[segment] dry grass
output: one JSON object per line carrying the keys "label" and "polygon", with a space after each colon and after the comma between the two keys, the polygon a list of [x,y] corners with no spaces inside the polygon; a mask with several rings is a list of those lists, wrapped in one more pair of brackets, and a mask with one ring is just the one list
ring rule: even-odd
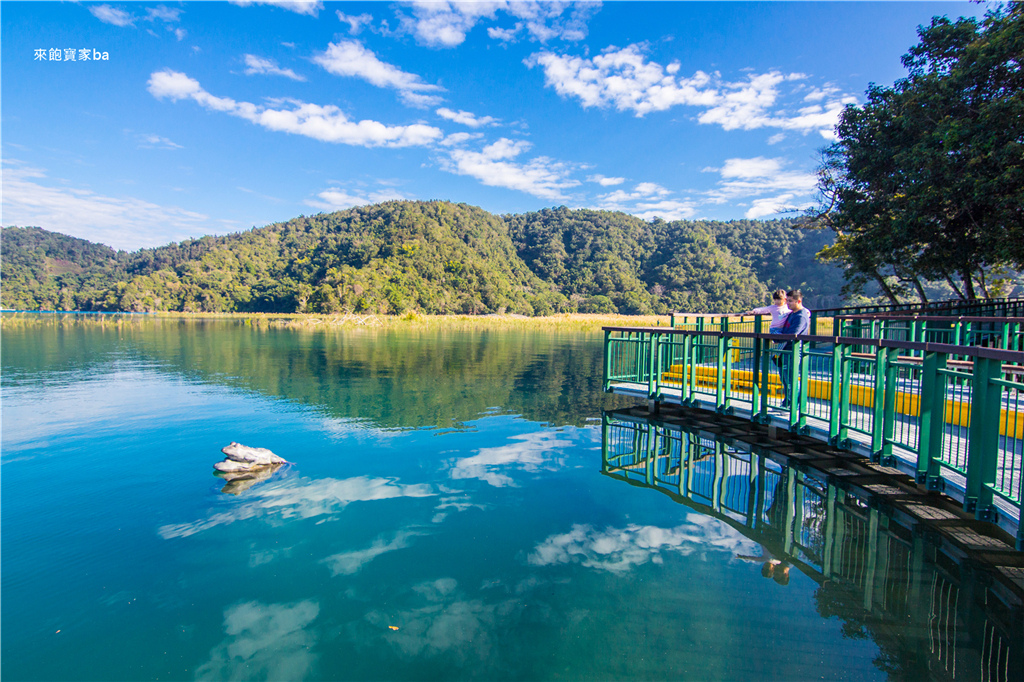
{"label": "dry grass", "polygon": [[175,319],[213,320],[218,319],[242,321],[246,326],[318,330],[370,328],[393,330],[518,330],[596,332],[607,326],[669,326],[669,315],[654,315],[638,316],[595,314],[561,314],[543,317],[530,317],[511,315],[425,315],[410,313],[399,316],[386,316],[343,313],[330,315],[251,313],[160,313],[149,315],[86,315],[67,313],[3,313],[3,326],[14,327],[41,324],[90,324],[102,326],[132,326],[144,324],[149,320]]}

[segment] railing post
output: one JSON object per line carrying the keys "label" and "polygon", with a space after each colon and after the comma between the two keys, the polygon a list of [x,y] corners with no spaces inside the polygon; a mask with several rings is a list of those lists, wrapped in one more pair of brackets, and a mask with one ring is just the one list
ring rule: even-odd
{"label": "railing post", "polygon": [[611,364],[611,357],[612,353],[611,348],[611,331],[606,329],[604,332],[604,363],[603,386],[605,392],[608,392],[610,388]]}
{"label": "railing post", "polygon": [[843,344],[841,352],[841,380],[839,385],[840,397],[840,413],[838,441],[837,447],[845,447],[848,439],[849,431],[850,393],[851,388],[850,383],[851,374],[850,359],[854,346],[847,344]]}
{"label": "railing post", "polygon": [[762,355],[760,359],[761,367],[760,377],[761,379],[761,391],[760,414],[765,422],[769,421],[768,408],[769,384],[771,376],[770,365],[773,351],[772,348],[774,344],[770,341],[766,340],[762,351]]}
{"label": "railing post", "polygon": [[1001,413],[1001,388],[990,380],[1002,378],[1001,361],[977,356],[974,361],[970,417],[970,440],[964,506],[966,511],[974,511],[979,519],[994,520],[993,487],[995,483],[998,461],[999,424]]}
{"label": "railing post", "polygon": [[795,432],[799,429],[800,401],[795,399],[794,393],[799,394],[800,366],[800,354],[802,350],[802,342],[798,340],[794,340],[792,344],[790,361],[787,369],[789,373],[790,385],[785,399],[789,401],[789,413],[788,417],[789,427],[791,431]]}
{"label": "railing post", "polygon": [[658,351],[658,335],[652,332],[648,333],[647,352],[648,386],[648,400],[657,400],[657,373]]}
{"label": "railing post", "polygon": [[715,369],[716,377],[716,394],[715,401],[716,411],[723,411],[725,406],[724,403],[724,390],[725,370],[723,361],[725,354],[725,338],[724,334],[720,334],[717,339],[717,353]]}
{"label": "railing post", "polygon": [[837,338],[833,345],[830,385],[829,442],[834,446],[838,446],[841,422],[840,417],[842,390],[842,350]]}
{"label": "railing post", "polygon": [[898,390],[898,376],[900,369],[897,365],[899,349],[895,348],[880,349],[879,357],[885,357],[884,382],[884,397],[882,429],[882,442],[880,450],[880,458],[883,463],[892,456],[895,431],[896,409],[896,401]]}
{"label": "railing post", "polygon": [[732,379],[733,351],[732,344],[734,339],[723,334],[724,366],[724,390],[723,413],[730,414],[732,403]]}
{"label": "railing post", "polygon": [[693,355],[693,335],[688,333],[684,335],[683,356],[683,379],[680,396],[681,404],[687,405],[692,397],[692,373],[696,373],[695,363]]}
{"label": "railing post", "polygon": [[917,473],[917,481],[931,489],[937,488],[941,475],[940,464],[944,447],[945,415],[947,400],[946,381],[938,370],[945,369],[948,357],[945,353],[927,352],[924,357],[920,409],[921,418],[919,428],[919,455]]}
{"label": "railing post", "polygon": [[875,347],[874,398],[871,443],[872,461],[880,461],[882,454],[885,401],[885,385],[887,358],[887,350],[880,346]]}
{"label": "railing post", "polygon": [[801,390],[798,391],[799,399],[799,406],[797,427],[801,432],[805,430],[807,415],[807,401],[809,396],[810,382],[810,356],[809,352],[805,352],[804,347],[806,342],[798,342],[799,353],[797,359],[799,366],[799,372],[798,377],[801,382]]}
{"label": "railing post", "polygon": [[759,411],[761,391],[760,384],[760,367],[763,342],[760,336],[759,328],[760,324],[758,321],[756,324],[758,335],[753,338],[752,348],[751,369],[751,420],[756,423],[759,421]]}

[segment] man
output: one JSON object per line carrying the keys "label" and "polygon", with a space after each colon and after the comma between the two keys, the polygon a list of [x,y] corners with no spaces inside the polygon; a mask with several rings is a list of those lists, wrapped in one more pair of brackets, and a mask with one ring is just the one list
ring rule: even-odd
{"label": "man", "polygon": [[[810,333],[810,311],[802,306],[802,293],[797,289],[786,292],[786,304],[790,312],[785,317],[778,333],[785,334],[805,335]],[[784,392],[784,398],[781,408],[789,408],[791,398],[799,401],[800,383],[797,383],[795,394],[791,392],[790,384],[792,372],[790,362],[800,359],[794,357],[794,353],[787,354],[783,353],[779,365],[780,375]],[[792,351],[794,347],[793,341],[788,341],[782,347],[782,351]]]}

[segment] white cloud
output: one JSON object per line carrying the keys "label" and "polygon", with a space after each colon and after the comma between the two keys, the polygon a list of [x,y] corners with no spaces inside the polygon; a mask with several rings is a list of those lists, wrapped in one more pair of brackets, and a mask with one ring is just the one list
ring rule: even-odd
{"label": "white cloud", "polygon": [[632,191],[618,190],[597,197],[598,207],[604,210],[625,212],[646,220],[657,218],[668,220],[680,220],[692,217],[696,211],[696,203],[690,200],[681,200],[672,198],[673,192],[655,183],[645,182],[636,185]]}
{"label": "white cloud", "polygon": [[808,207],[809,203],[798,206],[794,205],[791,201],[795,198],[795,194],[783,194],[775,197],[757,199],[753,201],[750,209],[745,213],[745,217],[749,219],[756,219],[771,215],[802,209]]}
{"label": "white cloud", "polygon": [[245,74],[249,75],[262,74],[283,76],[297,81],[304,82],[306,78],[297,74],[292,69],[283,69],[278,66],[275,61],[250,54],[245,54],[244,59],[246,66]]}
{"label": "white cloud", "polygon": [[140,147],[147,148],[170,149],[179,149],[183,147],[167,138],[154,134],[142,134],[138,136],[140,143]]}
{"label": "white cloud", "polygon": [[321,0],[230,0],[231,3],[240,6],[245,7],[253,5],[270,5],[285,9],[296,13],[315,17],[323,7]]}
{"label": "white cloud", "polygon": [[180,15],[182,11],[180,8],[169,8],[163,5],[154,7],[146,8],[147,14],[146,21],[152,21],[159,20],[165,22],[175,22],[180,21]]}
{"label": "white cloud", "polygon": [[712,549],[733,553],[752,553],[758,545],[726,524],[710,517],[690,515],[690,522],[673,528],[631,524],[623,528],[609,528],[599,531],[588,525],[575,524],[568,533],[552,535],[536,546],[527,559],[530,564],[540,566],[576,563],[589,568],[624,574],[640,564],[664,562],[664,553],[670,552],[685,555]]}
{"label": "white cloud", "polygon": [[454,47],[465,41],[467,33],[483,18],[493,19],[498,9],[504,7],[505,2],[446,2],[422,1],[412,3],[411,8],[414,16],[400,14],[399,18],[404,29],[413,33],[419,42],[436,47]]}
{"label": "white cloud", "polygon": [[296,134],[327,142],[368,147],[402,147],[427,145],[443,137],[442,130],[423,124],[415,124],[404,126],[389,126],[373,120],[350,121],[341,109],[333,105],[318,105],[294,100],[292,109],[276,109],[212,95],[203,89],[198,82],[185,74],[169,70],[152,73],[148,85],[149,92],[158,99],[167,98],[174,100],[190,98],[208,110],[223,112],[249,121],[269,130]]}
{"label": "white cloud", "polygon": [[209,660],[197,668],[194,676],[198,680],[253,679],[286,680],[307,679],[318,657],[313,651],[319,637],[308,629],[319,614],[319,602],[306,600],[291,604],[264,604],[256,601],[238,604],[227,608],[224,613],[225,640],[211,650]]}
{"label": "white cloud", "polygon": [[3,171],[3,219],[5,225],[35,226],[124,249],[159,246],[171,242],[210,233],[209,216],[176,207],[163,206],[132,197],[115,197],[100,195],[88,189],[44,184],[47,175],[41,170],[17,165],[6,159]]}
{"label": "white cloud", "polygon": [[723,178],[741,178],[745,179],[770,177],[778,174],[782,167],[782,159],[769,159],[762,157],[747,159],[738,158],[727,159],[720,173]]}
{"label": "white cloud", "polygon": [[625,182],[625,178],[619,177],[606,177],[601,175],[588,176],[587,181],[597,183],[605,187],[618,185]]}
{"label": "white cloud", "polygon": [[[770,127],[807,132],[817,131],[824,137],[830,136],[845,104],[856,101],[851,97],[845,97],[833,88],[820,92],[824,103],[793,110],[781,104],[786,94],[781,90],[785,84],[806,80],[806,74],[773,71],[761,74],[751,73],[742,80],[732,82],[724,80],[720,74],[697,71],[689,78],[676,76],[681,67],[677,61],[664,66],[647,59],[641,46],[633,44],[623,48],[610,47],[591,59],[545,52],[534,53],[524,63],[529,67],[540,66],[544,72],[546,84],[564,97],[578,99],[583,107],[609,107],[641,117],[654,111],[664,111],[676,106],[688,106],[703,109],[696,119],[701,123],[718,125],[727,130]],[[799,88],[791,88],[793,95]]]}
{"label": "white cloud", "polygon": [[313,61],[331,73],[340,76],[361,78],[378,87],[396,89],[407,104],[420,107],[436,105],[443,99],[436,95],[427,94],[443,91],[442,87],[424,82],[418,75],[405,72],[395,66],[382,61],[371,51],[366,48],[358,41],[340,41],[336,43],[330,43],[326,51],[313,57]]}
{"label": "white cloud", "polygon": [[337,9],[336,14],[340,22],[349,24],[349,30],[350,34],[355,35],[361,32],[362,28],[370,23],[373,19],[372,15],[365,13],[358,15],[347,15]]}
{"label": "white cloud", "polygon": [[333,188],[317,193],[318,200],[307,200],[305,204],[326,211],[336,211],[357,206],[380,203],[385,201],[405,199],[409,198],[391,189],[385,189],[367,193],[353,192],[338,188]]}
{"label": "white cloud", "polygon": [[771,136],[767,140],[767,144],[774,145],[785,140],[786,134],[781,132]]}
{"label": "white cloud", "polygon": [[505,471],[512,469],[533,472],[541,470],[558,449],[573,445],[570,441],[559,439],[556,432],[541,432],[518,435],[512,438],[517,442],[502,446],[481,449],[472,457],[457,459],[450,473],[452,479],[478,479],[496,487],[514,486],[514,481]]}
{"label": "white cloud", "polygon": [[405,497],[426,497],[435,495],[432,488],[424,484],[402,485],[393,479],[360,477],[345,479],[286,479],[262,486],[247,493],[248,502],[189,523],[164,525],[158,529],[160,536],[166,539],[186,537],[223,525],[254,518],[310,518],[320,516],[335,516],[352,502],[381,500]]}
{"label": "white cloud", "polygon": [[449,158],[442,161],[442,169],[457,174],[475,177],[486,185],[519,190],[547,200],[560,201],[567,199],[562,191],[580,183],[568,178],[569,169],[565,163],[555,161],[547,157],[537,157],[526,163],[516,163],[512,160],[530,147],[529,143],[502,138],[478,152],[461,149],[452,149],[449,153]]}
{"label": "white cloud", "polygon": [[507,42],[514,41],[521,33],[541,42],[556,39],[579,41],[587,35],[587,20],[600,8],[600,2],[567,3],[563,2],[540,2],[533,0],[487,1],[475,2],[421,0],[410,3],[412,16],[398,11],[401,29],[413,34],[419,42],[434,47],[454,47],[464,42],[468,33],[482,20],[495,20],[499,11],[518,19],[512,27],[489,27],[488,34],[491,38]]}
{"label": "white cloud", "polygon": [[111,5],[105,4],[97,6],[89,6],[88,9],[90,13],[102,22],[121,27],[130,26],[134,25],[136,17],[124,10],[112,7]]}
{"label": "white cloud", "polygon": [[[724,203],[739,199],[759,197],[753,201],[750,209],[745,214],[746,218],[755,219],[789,210],[805,208],[813,203],[810,199],[817,188],[817,177],[812,173],[785,170],[787,160],[780,158],[728,158],[718,171],[722,178],[717,187],[706,194],[710,203]],[[761,196],[765,194],[773,194],[770,198]]]}
{"label": "white cloud", "polygon": [[488,116],[478,117],[470,112],[461,110],[457,111],[447,108],[440,108],[435,111],[441,117],[472,128],[495,125],[499,122],[498,119]]}
{"label": "white cloud", "polygon": [[473,140],[483,139],[483,133],[477,133],[459,132],[447,136],[440,144],[448,147],[461,145]]}

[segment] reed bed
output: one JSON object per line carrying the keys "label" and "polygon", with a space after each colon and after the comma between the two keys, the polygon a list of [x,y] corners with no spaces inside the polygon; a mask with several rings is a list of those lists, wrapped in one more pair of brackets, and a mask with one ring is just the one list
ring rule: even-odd
{"label": "reed bed", "polygon": [[231,313],[204,313],[106,314],[102,315],[59,312],[50,313],[20,312],[15,313],[5,312],[2,316],[2,326],[8,328],[42,325],[83,325],[107,327],[139,327],[155,320],[236,320],[246,326],[265,328],[284,328],[309,331],[355,329],[405,330],[519,330],[588,332],[598,332],[605,326],[667,326],[671,323],[669,315],[621,315],[568,313],[541,317],[531,317],[512,315],[423,315],[414,313],[392,316],[351,313],[323,314]]}

